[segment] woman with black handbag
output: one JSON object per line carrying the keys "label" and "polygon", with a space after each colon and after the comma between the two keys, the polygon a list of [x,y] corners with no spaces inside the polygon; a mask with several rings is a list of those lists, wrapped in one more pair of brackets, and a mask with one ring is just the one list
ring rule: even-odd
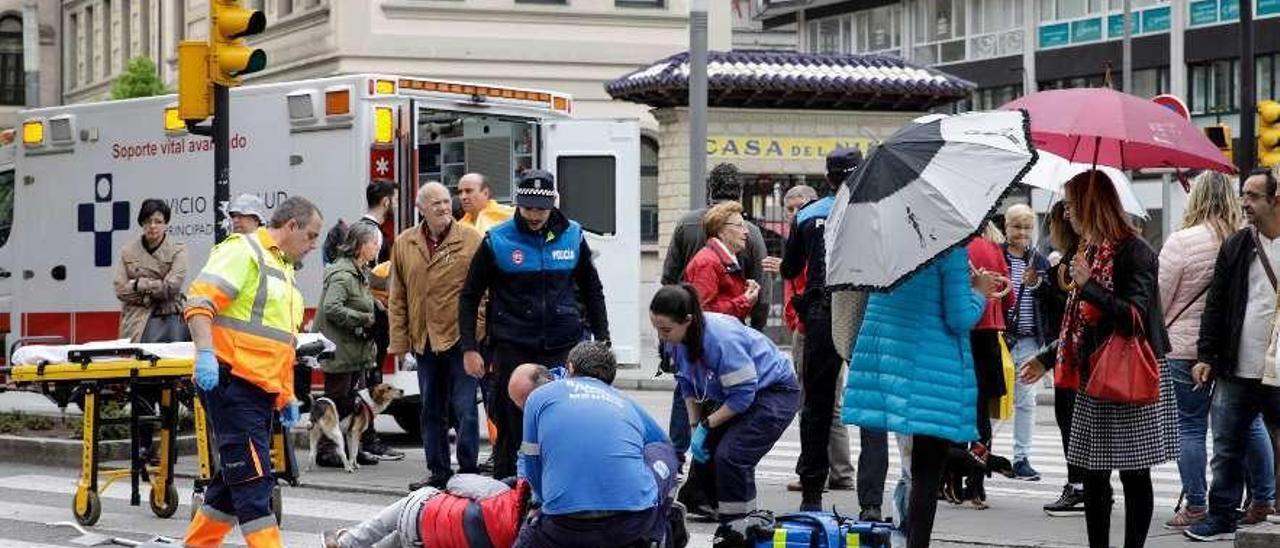
{"label": "woman with black handbag", "polygon": [[[1178,451],[1173,387],[1163,358],[1169,346],[1161,312],[1157,282],[1158,259],[1156,253],[1128,221],[1111,181],[1102,172],[1088,171],[1073,177],[1066,185],[1067,214],[1083,239],[1082,250],[1071,259],[1070,272],[1072,287],[1054,359],[1043,355],[1027,365],[1023,380],[1038,381],[1045,369],[1038,364],[1053,363],[1065,370],[1057,377],[1078,388],[1066,461],[1085,469],[1086,530],[1091,548],[1109,547],[1112,495],[1110,479],[1113,470],[1119,470],[1125,497],[1125,548],[1144,547],[1154,507],[1150,468],[1175,458]],[[1129,391],[1127,396],[1117,396],[1116,386]]]}
{"label": "woman with black handbag", "polygon": [[[147,198],[140,206],[137,222],[143,231],[141,237],[130,242],[123,248],[113,282],[116,295],[122,304],[119,333],[120,338],[139,343],[164,343],[190,340],[190,334],[182,317],[183,297],[182,288],[187,271],[187,252],[184,244],[167,238],[167,227],[171,218],[171,210],[163,200]],[[140,424],[140,457],[156,463],[152,438],[154,424],[145,421]],[[153,406],[159,398],[159,391],[155,386],[139,385],[133,394],[134,404],[145,403]]]}
{"label": "woman with black handbag", "polygon": [[116,296],[122,303],[119,337],[135,342],[177,342],[191,339],[181,315],[183,302],[182,288],[187,271],[187,252],[184,244],[168,238],[166,233],[172,211],[164,201],[157,199],[147,199],[142,202],[136,222],[144,230],[141,237],[130,242],[123,248],[114,281]]}

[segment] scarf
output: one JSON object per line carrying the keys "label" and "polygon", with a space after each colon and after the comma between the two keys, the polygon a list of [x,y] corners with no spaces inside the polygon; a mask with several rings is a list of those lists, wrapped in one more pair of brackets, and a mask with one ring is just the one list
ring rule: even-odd
{"label": "scarf", "polygon": [[[1082,347],[1085,328],[1097,324],[1102,317],[1101,311],[1094,305],[1083,300],[1080,295],[1082,288],[1076,287],[1070,292],[1060,333],[1060,341],[1056,358],[1054,386],[1066,389],[1079,390],[1081,380],[1081,370],[1087,357],[1078,355]],[[1092,281],[1097,283],[1105,289],[1113,290],[1115,242],[1108,241],[1101,244],[1089,244],[1080,250],[1087,257]]]}

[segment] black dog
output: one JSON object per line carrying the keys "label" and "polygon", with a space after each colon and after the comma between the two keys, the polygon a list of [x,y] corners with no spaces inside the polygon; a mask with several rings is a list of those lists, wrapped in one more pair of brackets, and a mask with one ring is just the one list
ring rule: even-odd
{"label": "black dog", "polygon": [[1012,479],[1014,475],[1011,463],[1007,458],[988,453],[980,443],[971,444],[951,444],[944,468],[940,485],[938,497],[953,504],[961,504],[971,502],[980,509],[986,509],[986,494],[982,479],[996,473]]}

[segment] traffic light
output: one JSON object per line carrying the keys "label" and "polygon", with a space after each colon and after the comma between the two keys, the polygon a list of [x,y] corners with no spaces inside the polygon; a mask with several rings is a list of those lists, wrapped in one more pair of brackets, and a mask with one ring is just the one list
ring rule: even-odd
{"label": "traffic light", "polygon": [[240,76],[264,70],[267,61],[265,51],[248,47],[242,38],[260,33],[265,29],[266,23],[265,15],[261,11],[244,8],[238,0],[209,0],[210,12],[210,23],[208,61],[209,65],[208,73],[213,82],[228,87],[238,86],[241,82]]}
{"label": "traffic light", "polygon": [[212,86],[209,79],[208,42],[187,40],[180,43],[178,53],[178,115],[180,119],[196,122],[206,119],[213,114]]}
{"label": "traffic light", "polygon": [[1203,128],[1204,134],[1215,146],[1221,150],[1228,161],[1234,163],[1233,148],[1233,143],[1231,131],[1231,127],[1225,124],[1218,124],[1209,126]]}
{"label": "traffic light", "polygon": [[1260,166],[1269,168],[1280,165],[1280,102],[1273,100],[1258,101],[1257,108],[1257,159]]}

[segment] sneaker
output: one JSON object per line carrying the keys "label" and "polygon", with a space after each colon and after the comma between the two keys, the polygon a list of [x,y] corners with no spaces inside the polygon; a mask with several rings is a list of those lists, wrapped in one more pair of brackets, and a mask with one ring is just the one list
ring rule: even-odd
{"label": "sneaker", "polygon": [[377,439],[369,444],[362,444],[362,450],[366,452],[380,460],[397,461],[405,458],[405,454],[388,445],[380,439]]}
{"label": "sneaker", "polygon": [[1175,530],[1182,530],[1203,520],[1207,515],[1207,507],[1201,506],[1197,507],[1191,506],[1185,506],[1163,525],[1166,529]]}
{"label": "sneaker", "polygon": [[325,531],[321,533],[321,543],[324,548],[342,548],[338,540],[340,536],[347,532],[346,529],[337,529],[335,530]]}
{"label": "sneaker", "polygon": [[833,491],[849,491],[854,490],[855,486],[854,480],[850,479],[837,480],[833,479],[828,481],[827,485],[827,489]]}
{"label": "sneaker", "polygon": [[866,522],[884,522],[882,512],[880,506],[867,506],[862,508],[859,514],[859,521]]}
{"label": "sneaker", "polygon": [[1041,478],[1040,474],[1030,465],[1028,460],[1024,459],[1020,459],[1015,461],[1013,465],[1013,478],[1016,479],[1026,481],[1039,481]]}
{"label": "sneaker", "polygon": [[429,475],[421,480],[413,482],[408,485],[410,492],[416,491],[425,487],[431,487],[440,490],[445,490],[447,483],[447,479],[439,477],[433,475]]}
{"label": "sneaker", "polygon": [[1059,499],[1053,503],[1047,504],[1043,506],[1043,510],[1047,515],[1055,517],[1072,516],[1083,515],[1085,509],[1083,490],[1075,488],[1069,484],[1063,487],[1063,492]]}
{"label": "sneaker", "polygon": [[1238,527],[1250,527],[1267,522],[1268,516],[1275,513],[1275,508],[1273,505],[1251,504],[1247,511],[1246,510],[1238,523]]}
{"label": "sneaker", "polygon": [[1192,540],[1206,542],[1216,541],[1235,540],[1235,533],[1234,528],[1227,524],[1219,523],[1219,520],[1211,518],[1202,520],[1192,525],[1183,531],[1184,536]]}

